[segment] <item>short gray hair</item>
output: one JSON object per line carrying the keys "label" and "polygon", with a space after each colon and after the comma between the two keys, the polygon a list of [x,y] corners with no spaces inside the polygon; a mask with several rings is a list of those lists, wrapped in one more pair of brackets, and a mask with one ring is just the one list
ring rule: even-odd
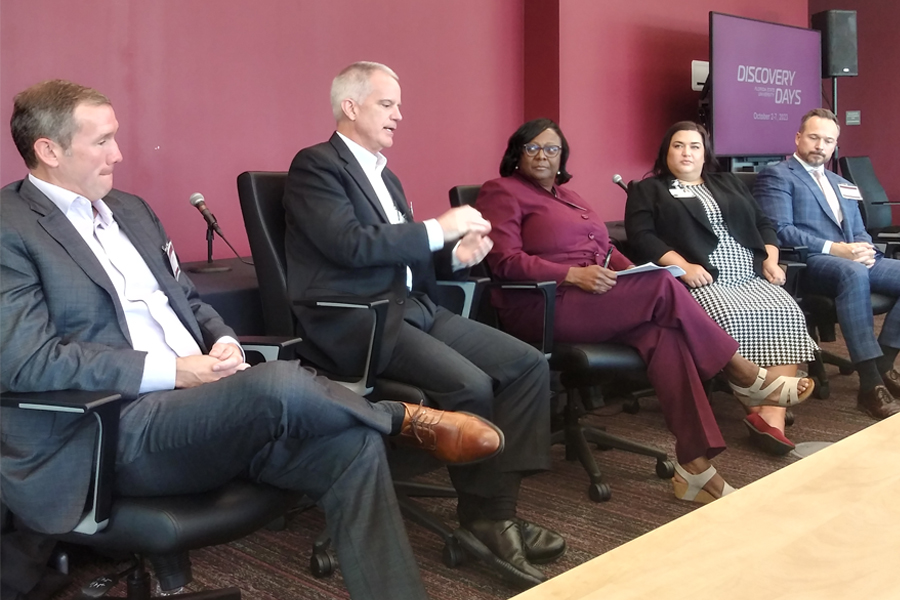
{"label": "short gray hair", "polygon": [[399,78],[393,70],[383,64],[369,61],[361,61],[352,64],[343,69],[334,79],[331,88],[330,98],[334,117],[336,121],[341,121],[344,116],[341,104],[346,99],[350,99],[358,103],[362,103],[367,98],[371,92],[370,78],[375,71],[382,71],[399,83]]}

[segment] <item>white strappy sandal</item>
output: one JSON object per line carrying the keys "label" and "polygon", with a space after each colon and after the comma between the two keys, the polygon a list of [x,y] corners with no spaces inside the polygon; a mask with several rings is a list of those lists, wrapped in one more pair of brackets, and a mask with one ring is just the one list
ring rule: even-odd
{"label": "white strappy sandal", "polygon": [[[703,472],[699,474],[693,474],[689,473],[680,465],[676,463],[674,466],[676,472],[685,480],[682,482],[673,477],[672,481],[676,498],[687,501],[697,502],[703,504],[707,504],[717,499],[703,488],[717,473],[716,469],[712,465]],[[722,497],[735,491],[735,489],[726,482],[723,482]]]}
{"label": "white strappy sandal", "polygon": [[[734,392],[738,400],[747,407],[764,406],[773,406],[788,407],[796,405],[808,399],[812,394],[815,387],[814,381],[808,378],[809,384],[807,388],[801,395],[798,391],[798,384],[802,378],[798,377],[779,376],[767,386],[763,387],[768,371],[760,366],[756,379],[750,387],[742,387],[729,381],[729,385]],[[780,392],[778,400],[769,400],[768,396],[780,387]]]}

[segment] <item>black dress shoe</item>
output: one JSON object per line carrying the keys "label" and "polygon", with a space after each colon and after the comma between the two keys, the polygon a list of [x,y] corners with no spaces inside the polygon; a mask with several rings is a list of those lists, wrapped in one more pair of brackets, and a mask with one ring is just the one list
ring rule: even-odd
{"label": "black dress shoe", "polygon": [[526,557],[530,563],[543,564],[551,562],[561,557],[566,552],[566,541],[560,534],[523,519],[517,518],[516,520],[521,530]]}
{"label": "black dress shoe", "polygon": [[892,369],[881,375],[885,386],[895,399],[895,400],[900,399],[900,373],[896,369]]}
{"label": "black dress shoe", "polygon": [[539,584],[547,579],[545,575],[531,564],[526,557],[521,530],[517,521],[513,520],[496,521],[485,519],[479,519],[460,527],[454,534],[465,551],[497,570],[507,581],[524,588],[529,588]]}
{"label": "black dress shoe", "polygon": [[858,397],[858,409],[876,419],[884,419],[900,412],[900,403],[896,402],[888,390],[884,385],[879,385],[874,388],[865,392],[859,392]]}

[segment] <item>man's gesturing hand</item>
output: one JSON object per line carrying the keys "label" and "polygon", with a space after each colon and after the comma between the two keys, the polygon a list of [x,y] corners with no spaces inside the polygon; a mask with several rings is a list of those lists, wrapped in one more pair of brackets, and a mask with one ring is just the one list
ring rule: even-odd
{"label": "man's gesturing hand", "polygon": [[470,232],[479,234],[484,236],[490,233],[491,227],[490,223],[482,217],[481,213],[471,206],[462,206],[451,209],[440,216],[436,220],[443,230],[445,242],[452,242],[461,238]]}

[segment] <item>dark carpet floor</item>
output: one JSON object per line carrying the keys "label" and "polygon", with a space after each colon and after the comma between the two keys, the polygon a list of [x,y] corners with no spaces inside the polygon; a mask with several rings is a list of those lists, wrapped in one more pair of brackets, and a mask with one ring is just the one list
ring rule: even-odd
{"label": "dark carpet floor", "polygon": [[[562,532],[568,540],[568,553],[557,562],[545,567],[546,574],[554,576],[691,511],[696,505],[677,500],[673,495],[670,481],[656,478],[653,459],[617,451],[595,452],[606,481],[613,489],[610,501],[596,504],[587,498],[587,478],[578,462],[566,462],[562,446],[553,448],[553,470],[526,479],[521,494],[519,515]],[[231,586],[241,587],[245,600],[333,599],[349,597],[338,573],[329,578],[315,579],[307,568],[313,540],[324,527],[323,515],[317,508],[290,514],[283,531],[262,531],[227,545],[192,552],[194,580],[191,590]],[[518,592],[477,563],[467,562],[454,569],[442,564],[442,541],[416,524],[406,525],[429,595],[436,600],[506,599]],[[828,400],[812,399],[794,410],[796,423],[787,433],[795,442],[837,441],[872,424],[872,420],[856,410],[857,376],[841,376],[835,367],[828,367],[832,393]],[[715,460],[718,470],[737,488],[756,480],[798,459],[767,456],[749,445],[741,406],[730,395],[717,392],[711,401],[729,449]],[[624,414],[618,403],[602,408],[589,421],[621,436],[661,448],[674,457],[674,440],[666,429],[655,398],[645,398],[639,415]],[[115,562],[89,554],[75,554],[71,558],[74,583],[54,598],[61,600],[76,597],[80,585],[117,567]],[[430,510],[442,514],[448,523],[455,524],[454,500],[423,500]],[[846,356],[841,340],[822,346]],[[438,471],[428,481],[447,482],[445,472]]]}

